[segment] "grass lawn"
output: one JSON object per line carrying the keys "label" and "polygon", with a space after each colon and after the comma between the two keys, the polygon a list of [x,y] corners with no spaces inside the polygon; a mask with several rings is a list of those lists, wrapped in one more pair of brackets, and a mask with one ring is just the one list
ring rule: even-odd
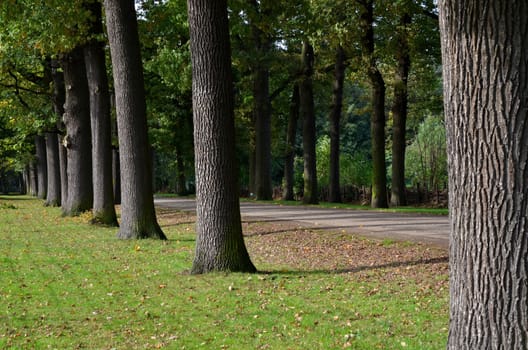
{"label": "grass lawn", "polygon": [[158,211],[159,221],[169,240],[165,242],[151,240],[125,241],[115,239],[117,229],[89,225],[89,215],[73,218],[62,218],[58,208],[45,208],[42,201],[20,196],[0,197],[0,349],[352,349],[444,349],[447,336],[448,312],[447,251],[419,244],[371,241],[340,232],[309,230],[286,223],[265,223],[249,221],[243,223],[248,250],[261,274],[212,274],[200,276],[189,275],[195,241],[193,214],[162,209]]}

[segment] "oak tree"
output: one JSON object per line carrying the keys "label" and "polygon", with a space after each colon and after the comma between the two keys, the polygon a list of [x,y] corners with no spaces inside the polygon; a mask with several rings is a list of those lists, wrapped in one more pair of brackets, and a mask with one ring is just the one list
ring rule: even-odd
{"label": "oak tree", "polygon": [[528,5],[526,1],[506,0],[502,1],[444,0],[439,3],[444,82],[444,92],[448,147],[451,230],[450,239],[450,322],[447,349],[528,349],[528,221],[525,216],[528,211],[528,69]]}
{"label": "oak tree", "polygon": [[250,259],[243,239],[240,212],[238,180],[235,148],[234,105],[233,85],[231,65],[230,43],[226,1],[188,0],[188,14],[190,30],[192,70],[193,82],[193,108],[194,130],[197,216],[197,236],[196,253],[191,272],[197,274],[221,270],[254,272],[256,270]]}

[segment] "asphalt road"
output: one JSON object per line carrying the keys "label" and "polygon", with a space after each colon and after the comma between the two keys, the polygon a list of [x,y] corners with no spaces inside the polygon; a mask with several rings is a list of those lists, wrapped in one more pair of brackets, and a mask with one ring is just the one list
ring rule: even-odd
{"label": "asphalt road", "polygon": [[[363,236],[381,239],[390,239],[400,241],[411,241],[420,242],[442,247],[448,247],[449,235],[449,220],[447,216],[437,216],[417,214],[395,213],[376,211],[321,208],[298,206],[286,206],[253,202],[241,202],[241,215],[246,220],[251,219],[257,221],[277,222],[284,221],[294,222],[303,226],[312,228],[344,231]],[[186,211],[195,211],[195,203],[194,199],[168,198],[159,198],[154,200],[157,207],[168,207]]]}

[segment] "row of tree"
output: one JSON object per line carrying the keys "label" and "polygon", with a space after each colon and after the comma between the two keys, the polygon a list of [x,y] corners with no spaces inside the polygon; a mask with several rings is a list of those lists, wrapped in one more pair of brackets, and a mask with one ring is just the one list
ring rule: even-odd
{"label": "row of tree", "polygon": [[[251,162],[250,181],[260,199],[269,195],[270,114],[274,93],[291,87],[292,116],[300,116],[303,122],[303,151],[305,171],[305,201],[311,201],[317,191],[314,156],[315,105],[314,78],[319,73],[314,64],[315,43],[335,49],[336,57],[342,57],[341,49],[330,40],[312,40],[317,34],[298,24],[329,20],[339,34],[341,28],[354,28],[359,40],[344,40],[337,43],[350,42],[361,54],[350,56],[358,59],[370,84],[373,176],[373,204],[383,206],[386,199],[384,182],[385,98],[384,62],[374,41],[384,35],[397,37],[397,47],[405,54],[407,26],[420,16],[435,17],[425,4],[396,0],[395,6],[412,5],[416,12],[386,12],[400,15],[398,25],[391,31],[381,31],[384,25],[394,25],[380,10],[392,8],[381,1],[363,0],[336,2],[293,2],[286,5],[256,1],[239,2],[188,0],[188,22],[192,68],[192,101],[197,199],[197,245],[193,271],[199,273],[214,270],[255,271],[243,243],[240,220],[235,135],[235,104],[251,106],[244,115],[254,130],[255,155]],[[528,96],[528,6],[526,1],[443,0],[439,3],[449,164],[449,185],[451,210],[450,279],[450,314],[449,349],[525,349],[528,345],[528,189],[527,144]],[[54,78],[54,69],[60,66],[64,77],[65,102],[64,111],[67,182],[65,213],[83,210],[89,199],[75,181],[92,172],[82,167],[95,159],[84,146],[100,136],[90,122],[91,100],[81,97],[100,93],[100,87],[93,90],[87,60],[90,43],[97,43],[100,38],[93,29],[99,21],[90,5],[100,3],[87,1],[75,5],[49,1],[39,8],[30,0],[7,0],[1,3],[2,28],[0,45],[2,78],[2,102],[2,132],[11,151],[23,151],[28,133],[13,132],[19,128],[51,131],[45,117],[51,115],[51,103],[40,104]],[[133,1],[105,0],[106,20],[112,60],[122,175],[123,211],[121,237],[163,236],[153,217],[151,182],[143,78]],[[270,53],[285,52],[294,47],[302,47],[302,63],[284,86],[271,80]],[[394,95],[393,114],[405,113],[406,77],[409,67],[404,54],[398,54],[398,77]],[[253,88],[250,101],[236,101],[233,81],[244,82],[245,77]],[[154,50],[160,59],[174,57],[173,71],[184,67],[178,59],[185,58],[185,52],[171,49],[158,51],[155,43]],[[231,56],[230,40],[236,45],[249,42],[257,54]],[[181,2],[147,1],[146,8],[180,7]],[[230,68],[237,61],[251,63],[248,70]],[[179,90],[186,84],[184,79],[172,81]],[[178,47],[186,46],[189,39],[172,43]],[[338,92],[333,100],[336,111],[340,103]],[[321,16],[306,16],[309,7]],[[18,123],[13,117],[25,116],[25,123]],[[335,68],[354,64],[345,59],[346,64],[335,64]],[[56,137],[48,137],[49,143],[57,143]],[[54,90],[60,90],[61,83],[54,83]],[[336,73],[336,88],[342,77]],[[330,31],[319,36],[332,38]],[[178,102],[178,108],[185,108],[185,102]],[[157,113],[166,114],[158,105]],[[243,29],[233,32],[233,25]]]}
{"label": "row of tree", "polygon": [[[68,4],[58,1],[49,1],[41,7],[30,1],[2,3],[0,15],[5,27],[2,32],[1,61],[2,77],[12,77],[2,81],[3,119],[12,124],[12,149],[18,150],[17,155],[24,156],[28,137],[33,138],[36,152],[35,170],[28,168],[26,179],[32,190],[49,205],[60,205],[64,215],[75,215],[88,210],[93,210],[93,221],[107,225],[117,225],[114,193],[121,196],[122,210],[119,238],[165,237],[156,221],[153,202],[150,151],[147,132],[146,107],[141,56],[136,14],[133,2],[105,1],[106,26],[111,54],[119,151],[119,172],[113,171],[111,105],[105,49],[106,41],[103,29],[102,4],[98,1],[79,1]],[[114,191],[114,182],[120,182],[121,191]]]}
{"label": "row of tree", "polygon": [[[340,201],[343,166],[340,162],[340,155],[360,156],[374,168],[368,185],[373,187],[374,206],[387,206],[389,197],[385,188],[391,187],[391,199],[394,205],[405,204],[405,189],[410,180],[405,175],[405,149],[424,117],[429,114],[439,115],[442,109],[439,61],[438,26],[434,3],[425,1],[380,2],[320,1],[315,2],[297,1],[279,4],[269,1],[239,1],[229,1],[230,32],[236,96],[235,107],[238,159],[241,166],[241,186],[257,199],[271,199],[274,187],[281,186],[283,199],[294,199],[299,192],[306,203],[317,203],[319,188],[316,157],[316,144],[327,135],[331,140],[331,150],[327,169],[331,201]],[[186,191],[186,179],[193,176],[192,167],[190,107],[183,103],[190,95],[190,80],[188,34],[183,1],[158,2],[144,1],[140,29],[144,38],[146,70],[152,84],[148,89],[149,107],[157,119],[152,123],[156,145],[172,143],[170,157],[164,147],[157,148],[156,161],[168,167],[173,166],[179,176],[176,187],[181,194]],[[384,94],[375,93],[368,73],[377,68],[377,83]],[[302,184],[298,187],[295,162],[298,157],[301,161]],[[379,106],[377,119],[384,125],[374,127],[374,104]],[[165,187],[171,181],[159,173],[160,188]],[[177,108],[166,111],[167,101]],[[166,125],[176,126],[175,131],[166,131]],[[376,129],[377,139],[369,136]]]}

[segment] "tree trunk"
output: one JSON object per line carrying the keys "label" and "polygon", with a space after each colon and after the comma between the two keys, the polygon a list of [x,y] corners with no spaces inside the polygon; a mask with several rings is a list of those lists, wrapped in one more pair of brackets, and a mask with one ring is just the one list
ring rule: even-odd
{"label": "tree trunk", "polygon": [[[255,198],[258,200],[268,200],[272,199],[271,167],[271,103],[269,91],[269,69],[268,56],[272,44],[271,39],[268,34],[261,29],[261,23],[252,23],[251,27],[252,31],[255,49],[255,61],[252,68],[253,72],[253,113],[255,125]],[[263,21],[264,12],[264,1],[250,1],[258,14],[256,17]]]}
{"label": "tree trunk", "polygon": [[37,135],[35,138],[36,160],[37,180],[37,198],[45,200],[47,195],[47,168],[46,149],[46,145],[45,140],[43,136]]}
{"label": "tree trunk", "polygon": [[61,205],[61,185],[60,170],[59,149],[57,133],[50,133],[45,134],[46,146],[47,172],[47,196],[45,205],[54,207]]}
{"label": "tree trunk", "polygon": [[120,161],[119,150],[115,146],[112,150],[112,168],[113,182],[113,186],[114,204],[121,204],[121,178]]}
{"label": "tree trunk", "polygon": [[36,166],[35,162],[34,160],[30,162],[28,166],[29,180],[28,184],[29,184],[29,191],[30,196],[36,197],[38,193],[38,178]]}
{"label": "tree trunk", "polygon": [[296,143],[297,126],[299,118],[299,86],[296,82],[293,88],[288,124],[286,144],[284,175],[284,183],[283,200],[294,200],[294,166]]}
{"label": "tree trunk", "polygon": [[374,208],[388,208],[385,154],[385,82],[377,66],[377,60],[374,51],[375,44],[374,39],[374,23],[373,0],[367,0],[362,2],[363,6],[360,25],[364,36],[361,39],[365,57],[368,62],[368,75],[372,89],[371,104],[371,129],[372,151],[372,162],[373,166],[372,177],[372,189],[371,206]]}
{"label": "tree trunk", "polygon": [[66,94],[64,120],[66,128],[65,142],[67,150],[67,167],[68,193],[66,203],[63,203],[63,215],[74,216],[91,209],[93,202],[91,143],[91,135],[88,86],[82,47],[78,47],[67,54],[63,55],[61,62],[63,69]]}
{"label": "tree trunk", "polygon": [[157,222],[153,201],[152,178],[152,164],[147,129],[146,106],[142,63],[140,53],[140,47],[134,1],[104,0],[105,9],[112,62],[116,102],[116,110],[118,127],[122,190],[121,221],[118,237],[124,239],[152,238],[167,239]]}
{"label": "tree trunk", "polygon": [[186,183],[185,170],[184,161],[182,149],[182,146],[178,143],[176,147],[176,156],[177,176],[177,180],[176,193],[181,196],[183,196],[187,194],[186,186],[185,181]]}
{"label": "tree trunk", "polygon": [[[57,123],[57,129],[62,132],[64,129],[63,119],[64,111],[65,97],[64,74],[58,69],[60,65],[58,61],[52,59],[52,64],[53,96],[53,108],[59,120]],[[61,192],[60,197],[62,207],[67,201],[68,188],[67,169],[67,151],[63,141],[63,137],[59,132],[57,135],[59,162],[61,186],[60,190]]]}
{"label": "tree trunk", "polygon": [[313,73],[314,55],[313,47],[306,40],[303,44],[302,55],[302,59],[303,75],[299,86],[300,108],[300,116],[303,121],[303,146],[304,168],[304,188],[303,203],[308,204],[318,204],[318,191],[316,161],[316,140],[315,113],[312,80]]}
{"label": "tree trunk", "polygon": [[222,270],[252,272],[256,270],[249,257],[244,243],[241,224],[239,200],[238,173],[235,150],[234,103],[231,66],[229,32],[226,1],[189,0],[188,5],[191,45],[191,58],[193,74],[193,107],[196,181],[197,189],[196,199],[197,205],[197,234],[196,253],[191,272],[196,274]]}
{"label": "tree trunk", "polygon": [[[93,203],[93,217],[92,222],[106,225],[117,226],[117,222],[112,185],[112,162],[111,129],[110,99],[103,43],[93,38],[84,48],[85,61],[90,97],[90,112],[92,135],[93,189],[94,194]],[[102,8],[98,1],[85,5],[92,15],[92,19],[90,33],[95,36],[103,35],[102,18]]]}
{"label": "tree trunk", "polygon": [[345,72],[345,53],[341,45],[339,45],[336,51],[336,58],[334,75],[333,98],[333,102],[329,120],[330,138],[330,151],[329,202],[337,203],[341,202],[340,179],[340,126],[342,109],[343,93],[343,88]]}
{"label": "tree trunk", "polygon": [[394,100],[392,108],[393,124],[392,147],[392,172],[391,203],[392,206],[404,206],[407,204],[406,197],[405,174],[406,123],[407,115],[408,87],[408,76],[411,63],[409,49],[407,31],[412,19],[408,13],[404,13],[401,17],[398,32],[398,44],[396,48],[396,58],[398,62],[398,67],[394,84]]}
{"label": "tree trunk", "polygon": [[528,151],[528,43],[528,2],[515,0],[489,1],[468,0],[464,1],[446,0],[439,2],[444,81],[444,104],[446,116],[449,170],[449,191],[451,226],[450,245],[450,321],[447,349],[528,349],[528,219]]}

